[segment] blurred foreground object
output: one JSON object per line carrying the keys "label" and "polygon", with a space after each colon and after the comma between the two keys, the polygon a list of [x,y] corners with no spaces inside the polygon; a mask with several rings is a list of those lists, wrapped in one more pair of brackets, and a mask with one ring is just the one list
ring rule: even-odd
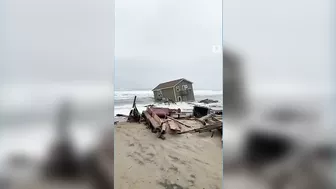
{"label": "blurred foreground object", "polygon": [[[114,174],[114,158],[113,154],[114,138],[113,128],[112,124],[105,127],[104,128],[100,127],[102,129],[96,145],[86,148],[88,151],[82,151],[75,144],[73,129],[71,131],[74,114],[72,101],[65,100],[60,103],[55,122],[55,137],[51,145],[48,149],[48,153],[46,157],[43,161],[33,161],[37,166],[34,167],[35,171],[31,171],[29,177],[25,178],[18,178],[16,177],[3,180],[0,180],[1,184],[6,188],[21,189],[19,188],[44,189],[71,189],[75,188],[100,189],[114,189],[114,182],[113,178]],[[25,164],[30,162],[28,157],[19,154],[10,159],[13,165],[25,168]]]}
{"label": "blurred foreground object", "polygon": [[225,113],[231,116],[237,116],[243,113],[246,107],[245,94],[245,90],[244,86],[242,64],[241,60],[239,56],[228,49],[224,49],[223,54],[223,105],[223,109]]}
{"label": "blurred foreground object", "polygon": [[50,156],[46,164],[45,171],[46,176],[51,177],[66,179],[73,179],[79,176],[81,172],[80,167],[80,162],[78,157],[76,157],[72,141],[69,135],[69,129],[71,122],[71,105],[69,100],[64,100],[60,106],[60,108],[56,122],[56,137],[54,145],[51,148]]}
{"label": "blurred foreground object", "polygon": [[319,99],[315,99],[308,96],[302,96],[297,99],[293,97],[269,96],[266,98],[258,96],[257,100],[250,98],[245,89],[250,86],[244,86],[245,82],[239,57],[226,49],[223,53],[223,95],[224,117],[223,121],[224,181],[224,188],[229,189],[295,189],[330,189],[335,188],[333,174],[333,169],[335,154],[335,139],[325,125],[323,106]]}

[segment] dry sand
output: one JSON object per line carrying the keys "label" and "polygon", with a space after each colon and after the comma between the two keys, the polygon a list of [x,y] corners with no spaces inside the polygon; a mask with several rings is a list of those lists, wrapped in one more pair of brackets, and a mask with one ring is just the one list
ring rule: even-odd
{"label": "dry sand", "polygon": [[178,135],[174,135],[166,134],[166,139],[162,140],[156,137],[156,134],[152,133],[145,125],[136,123],[119,123],[115,128],[115,184],[115,188],[122,189],[218,189],[222,188],[222,179],[223,169],[221,136],[218,134],[211,138],[211,133],[198,133]]}

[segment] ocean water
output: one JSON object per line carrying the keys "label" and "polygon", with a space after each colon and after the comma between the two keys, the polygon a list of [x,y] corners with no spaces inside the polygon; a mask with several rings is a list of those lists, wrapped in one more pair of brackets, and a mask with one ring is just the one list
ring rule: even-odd
{"label": "ocean water", "polygon": [[141,111],[146,109],[145,106],[153,104],[157,106],[164,107],[175,108],[179,108],[183,111],[192,111],[194,104],[201,100],[206,99],[218,100],[218,103],[212,104],[213,108],[220,108],[221,110],[223,97],[222,91],[218,90],[194,90],[195,100],[196,102],[192,103],[180,102],[175,103],[177,104],[172,104],[168,105],[155,103],[154,98],[153,92],[150,90],[130,90],[128,91],[115,91],[114,102],[114,111],[115,115],[118,114],[123,114],[128,115],[132,107],[133,101],[135,96],[137,96],[136,102],[137,108]]}

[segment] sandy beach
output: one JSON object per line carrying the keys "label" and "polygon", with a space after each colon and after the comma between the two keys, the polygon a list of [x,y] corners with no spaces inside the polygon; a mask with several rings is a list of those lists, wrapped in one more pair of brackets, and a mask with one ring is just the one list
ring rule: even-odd
{"label": "sandy beach", "polygon": [[166,140],[161,140],[144,125],[136,123],[119,123],[115,127],[115,163],[115,188],[132,189],[218,189],[222,188],[222,179],[223,169],[221,136],[217,132],[212,139],[210,133],[197,133],[178,135],[165,134]]}

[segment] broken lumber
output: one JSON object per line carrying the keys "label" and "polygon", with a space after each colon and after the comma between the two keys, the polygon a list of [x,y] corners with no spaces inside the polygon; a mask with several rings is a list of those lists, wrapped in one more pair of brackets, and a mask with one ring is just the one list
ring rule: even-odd
{"label": "broken lumber", "polygon": [[181,131],[181,129],[177,123],[176,125],[176,122],[172,120],[169,120],[168,123],[171,130],[177,131]]}
{"label": "broken lumber", "polygon": [[162,121],[158,116],[156,113],[152,112],[152,116],[157,123],[161,126],[162,125]]}
{"label": "broken lumber", "polygon": [[207,115],[202,117],[198,119],[196,119],[204,125],[206,125],[207,120],[209,120],[211,118],[215,117],[215,114],[209,114]]}
{"label": "broken lumber", "polygon": [[168,123],[166,122],[164,122],[161,127],[161,131],[165,133],[168,126]]}
{"label": "broken lumber", "polygon": [[157,122],[156,121],[152,116],[151,117],[147,111],[144,111],[144,114],[146,118],[154,129],[156,129],[160,127],[159,123]]}
{"label": "broken lumber", "polygon": [[136,100],[137,96],[135,96],[134,99],[132,107],[133,109],[136,105]]}
{"label": "broken lumber", "polygon": [[158,138],[161,138],[163,141],[165,139],[164,135],[166,132],[166,128],[168,127],[167,124],[168,126],[167,122],[162,122],[161,129],[158,134]]}
{"label": "broken lumber", "polygon": [[130,122],[140,122],[141,118],[141,116],[136,106],[136,97],[135,95],[132,107],[132,109],[129,114],[128,119],[127,121]]}
{"label": "broken lumber", "polygon": [[212,118],[212,119],[218,122],[221,122],[222,124],[222,120],[219,119],[215,117]]}
{"label": "broken lumber", "polygon": [[172,117],[168,116],[166,117],[181,124],[182,125],[183,125],[189,128],[192,128],[192,126],[190,126]]}
{"label": "broken lumber", "polygon": [[218,130],[222,128],[222,123],[217,123],[215,124],[209,125],[199,128],[186,131],[180,132],[177,134],[182,134],[196,132],[202,133],[205,132],[210,132],[214,130]]}

